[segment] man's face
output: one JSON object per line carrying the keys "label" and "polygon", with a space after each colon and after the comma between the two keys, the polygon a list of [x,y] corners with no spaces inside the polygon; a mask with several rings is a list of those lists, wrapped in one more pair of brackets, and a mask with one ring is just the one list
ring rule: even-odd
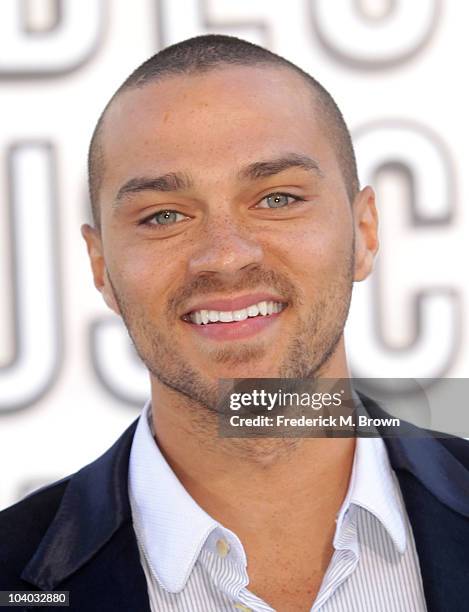
{"label": "man's face", "polygon": [[[105,170],[100,196],[102,235],[87,233],[96,283],[110,306],[121,314],[142,359],[154,378],[212,409],[215,405],[218,378],[305,377],[318,374],[336,349],[347,316],[353,279],[368,274],[354,256],[354,231],[357,227],[334,151],[314,106],[312,93],[299,76],[282,68],[230,67],[195,76],[170,77],[124,93],[112,104],[105,121],[103,136]],[[261,316],[270,301],[274,301],[274,313]],[[199,324],[210,316],[215,322]],[[232,316],[243,320],[227,322]]]}

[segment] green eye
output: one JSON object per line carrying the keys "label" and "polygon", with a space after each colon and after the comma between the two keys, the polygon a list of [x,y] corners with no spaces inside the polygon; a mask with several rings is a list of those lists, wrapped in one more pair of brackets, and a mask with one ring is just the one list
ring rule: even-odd
{"label": "green eye", "polygon": [[269,207],[276,208],[284,206],[289,204],[289,196],[288,196],[284,194],[275,194],[268,196],[265,198],[267,203]]}
{"label": "green eye", "polygon": [[178,213],[174,211],[169,210],[165,210],[157,213],[153,217],[158,225],[167,225],[176,222]]}
{"label": "green eye", "polygon": [[153,228],[157,227],[166,226],[172,225],[184,219],[185,215],[172,210],[164,210],[157,212],[139,222],[140,225],[152,226]]}
{"label": "green eye", "polygon": [[305,200],[302,197],[289,194],[289,193],[276,192],[267,195],[261,200],[259,204],[265,203],[267,205],[257,205],[261,208],[273,209],[278,208],[286,208],[296,203]]}

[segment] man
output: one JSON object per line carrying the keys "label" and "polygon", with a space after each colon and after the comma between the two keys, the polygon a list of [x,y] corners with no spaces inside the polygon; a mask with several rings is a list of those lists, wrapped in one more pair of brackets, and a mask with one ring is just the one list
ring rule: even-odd
{"label": "man", "polygon": [[[360,189],[349,132],[332,98],[318,82],[284,59],[250,43],[226,36],[203,36],[166,48],[138,68],[116,92],[99,120],[89,151],[90,190],[95,226],[83,226],[95,283],[109,307],[121,316],[151,379],[151,398],[139,418],[104,456],[74,475],[40,491],[0,514],[0,589],[70,591],[70,609],[84,611],[268,611],[459,611],[467,608],[469,564],[469,444],[456,438],[437,439],[423,430],[419,438],[231,438],[218,436],[218,380],[226,378],[350,379],[343,336],[353,283],[369,276],[378,247],[375,199],[371,187]],[[363,396],[366,411],[377,418],[384,413]]]}

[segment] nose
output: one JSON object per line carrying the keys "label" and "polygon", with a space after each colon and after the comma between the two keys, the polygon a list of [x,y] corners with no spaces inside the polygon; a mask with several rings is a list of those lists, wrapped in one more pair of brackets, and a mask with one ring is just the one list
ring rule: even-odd
{"label": "nose", "polygon": [[263,258],[263,249],[257,238],[243,227],[240,222],[236,222],[232,219],[226,217],[207,224],[204,230],[196,249],[189,261],[189,272],[194,275],[205,273],[217,273],[221,275],[231,275],[248,266],[261,263]]}

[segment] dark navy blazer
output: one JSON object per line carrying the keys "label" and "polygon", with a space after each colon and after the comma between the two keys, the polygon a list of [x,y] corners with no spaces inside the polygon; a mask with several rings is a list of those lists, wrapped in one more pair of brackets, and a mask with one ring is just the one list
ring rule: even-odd
{"label": "dark navy blazer", "polygon": [[[73,475],[44,488],[0,513],[0,590],[70,590],[70,611],[77,612],[150,612],[146,581],[139,559],[128,496],[128,466],[130,449],[136,426],[135,421],[105,454]],[[429,612],[461,612],[469,610],[469,441],[421,429],[405,423],[407,436],[387,437],[393,432],[381,429],[392,467],[396,472],[415,539],[421,570],[426,601]],[[388,416],[369,398],[360,396],[371,417]]]}

